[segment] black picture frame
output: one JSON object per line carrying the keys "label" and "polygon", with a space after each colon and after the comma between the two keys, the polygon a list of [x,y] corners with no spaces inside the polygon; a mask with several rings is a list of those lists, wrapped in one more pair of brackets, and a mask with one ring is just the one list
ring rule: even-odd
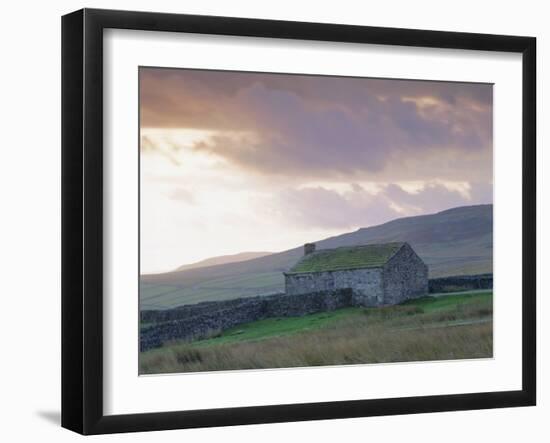
{"label": "black picture frame", "polygon": [[[533,37],[494,35],[312,23],[157,13],[83,9],[64,16],[62,20],[62,426],[82,434],[96,434],[295,421],[524,406],[536,405],[536,41]],[[522,390],[493,392],[297,404],[283,404],[262,406],[121,415],[105,415],[103,411],[103,301],[102,297],[103,269],[103,39],[103,31],[109,28],[308,40],[509,52],[522,54],[523,81],[522,114],[523,194],[522,321]]]}

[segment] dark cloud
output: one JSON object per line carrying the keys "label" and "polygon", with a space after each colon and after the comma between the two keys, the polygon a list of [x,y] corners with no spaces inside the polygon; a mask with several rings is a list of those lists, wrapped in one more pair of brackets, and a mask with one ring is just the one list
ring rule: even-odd
{"label": "dark cloud", "polygon": [[196,145],[196,149],[216,154],[243,168],[265,174],[320,177],[379,173],[420,155],[443,157],[452,151],[470,155],[492,148],[492,87],[488,85],[460,83],[391,80],[208,71],[143,69],[140,73],[142,127],[173,127],[214,129],[218,134]]}
{"label": "dark cloud", "polygon": [[[140,75],[141,124],[145,127],[185,127],[219,129],[227,125],[234,129],[247,127],[246,118],[227,112],[240,106],[234,99],[239,93],[256,83],[262,84],[266,89],[291,93],[312,104],[329,106],[340,105],[355,110],[375,105],[382,99],[390,97],[413,97],[430,96],[435,97],[454,107],[461,102],[470,102],[481,108],[492,108],[492,86],[485,84],[360,78],[305,75],[275,74],[221,71],[174,69],[141,68]],[[254,114],[239,108],[245,117]]]}

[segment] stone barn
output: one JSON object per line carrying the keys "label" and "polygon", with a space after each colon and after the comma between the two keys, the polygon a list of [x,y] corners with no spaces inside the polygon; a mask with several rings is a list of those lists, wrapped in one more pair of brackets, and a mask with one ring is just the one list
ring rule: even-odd
{"label": "stone barn", "polygon": [[352,289],[352,305],[369,306],[376,306],[396,304],[408,299],[426,295],[428,291],[428,267],[407,242],[394,242],[392,243],[366,245],[319,250],[315,251],[315,244],[305,244],[304,255],[285,275],[285,290],[288,295],[295,295],[346,289]]}

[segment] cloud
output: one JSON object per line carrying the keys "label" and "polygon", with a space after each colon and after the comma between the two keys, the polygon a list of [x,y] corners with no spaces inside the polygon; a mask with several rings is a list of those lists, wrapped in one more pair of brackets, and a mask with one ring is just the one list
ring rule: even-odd
{"label": "cloud", "polygon": [[343,228],[375,224],[386,220],[396,214],[386,203],[383,198],[374,196],[362,191],[352,191],[343,195],[335,191],[320,187],[315,188],[295,189],[287,189],[279,194],[277,204],[280,209],[280,215],[285,219],[300,226],[315,228],[324,228],[328,229]]}
{"label": "cloud", "polygon": [[164,127],[201,128],[216,131],[214,135],[196,144],[195,149],[219,156],[246,170],[265,175],[332,177],[348,175],[352,177],[396,174],[407,160],[421,159],[428,164],[435,158],[468,157],[486,157],[492,146],[492,85],[457,83],[264,74],[211,71],[142,69],[140,73],[141,127]]}
{"label": "cloud", "polygon": [[457,190],[453,190],[439,184],[435,184],[431,183],[426,185],[423,189],[415,193],[411,193],[407,192],[399,186],[394,184],[390,184],[385,188],[384,192],[388,199],[408,213],[430,213],[439,211],[446,208],[464,205],[471,201]]}
{"label": "cloud", "polygon": [[245,250],[285,250],[298,244],[407,216],[436,212],[450,207],[492,202],[492,85],[481,84],[227,72],[217,71],[140,68],[141,182],[143,265],[154,270],[175,268],[180,263]]}
{"label": "cloud", "polygon": [[[305,227],[331,229],[352,229],[380,224],[398,217],[437,212],[453,207],[492,202],[492,186],[488,184],[477,184],[468,187],[470,192],[474,191],[478,197],[473,198],[469,193],[464,193],[445,185],[437,183],[426,183],[418,192],[408,192],[401,186],[397,184],[388,184],[382,187],[376,192],[369,191],[357,184],[352,184],[345,192],[340,192],[319,186],[315,187],[296,189],[287,188],[278,194],[274,206],[278,207],[278,216],[293,224]],[[482,191],[473,188],[482,188]]]}

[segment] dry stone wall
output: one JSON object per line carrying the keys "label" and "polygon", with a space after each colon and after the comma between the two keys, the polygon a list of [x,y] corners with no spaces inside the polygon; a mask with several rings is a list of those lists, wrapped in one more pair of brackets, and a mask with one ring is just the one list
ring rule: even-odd
{"label": "dry stone wall", "polygon": [[145,351],[152,348],[158,347],[171,340],[192,340],[203,338],[241,324],[268,318],[301,316],[314,313],[334,310],[340,308],[352,306],[353,301],[351,288],[342,290],[326,291],[298,295],[278,294],[245,298],[216,302],[205,302],[162,311],[142,311],[140,316],[141,322],[153,324],[142,327],[140,334],[140,350]]}
{"label": "dry stone wall", "polygon": [[462,291],[472,290],[489,289],[493,289],[493,274],[480,274],[476,275],[472,275],[454,276],[429,279],[429,293],[438,293]]}
{"label": "dry stone wall", "polygon": [[[472,289],[481,289],[492,288],[492,274],[446,277],[427,280],[427,269],[423,263],[414,265],[410,257],[406,254],[402,257],[395,257],[396,261],[388,264],[383,279],[381,272],[361,273],[349,271],[340,271],[329,279],[337,284],[349,284],[350,279],[356,277],[355,285],[357,289],[328,289],[296,294],[280,293],[267,296],[260,296],[213,302],[206,302],[165,310],[154,310],[140,311],[140,322],[150,325],[142,327],[140,334],[140,350],[145,351],[152,348],[159,347],[170,340],[193,340],[207,337],[211,335],[239,325],[267,318],[299,316],[353,306],[375,306],[388,303],[387,299],[380,303],[378,293],[382,294],[382,284],[386,293],[395,295],[392,303],[403,301],[403,284],[410,286],[406,298],[426,295],[430,293]],[[368,287],[364,287],[365,292],[357,291],[366,280],[371,279]],[[394,266],[401,270],[397,273],[393,274]],[[399,263],[402,259],[406,263]]]}

